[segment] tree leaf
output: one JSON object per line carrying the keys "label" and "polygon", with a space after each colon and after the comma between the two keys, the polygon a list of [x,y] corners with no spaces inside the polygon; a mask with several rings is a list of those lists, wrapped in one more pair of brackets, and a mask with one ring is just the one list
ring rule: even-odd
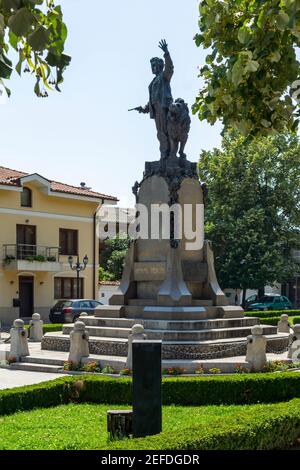
{"label": "tree leaf", "polygon": [[276,22],[279,28],[279,29],[284,30],[287,26],[289,23],[290,19],[288,14],[283,11],[280,11],[278,15],[277,14]]}
{"label": "tree leaf", "polygon": [[236,88],[237,87],[238,87],[241,82],[242,82],[244,73],[244,67],[242,62],[239,58],[235,63],[232,69],[232,82]]}
{"label": "tree leaf", "polygon": [[30,30],[35,21],[35,18],[33,14],[25,7],[17,11],[14,15],[10,16],[9,21],[8,19],[8,24],[10,28],[15,35],[19,37],[21,36],[25,36]]}
{"label": "tree leaf", "polygon": [[40,27],[28,36],[28,43],[32,48],[35,51],[43,51],[46,47],[48,43],[49,37],[49,32],[45,27],[41,26]]}
{"label": "tree leaf", "polygon": [[248,28],[244,26],[243,27],[239,29],[238,34],[238,39],[240,42],[240,43],[244,44],[248,43],[251,38],[251,34]]}

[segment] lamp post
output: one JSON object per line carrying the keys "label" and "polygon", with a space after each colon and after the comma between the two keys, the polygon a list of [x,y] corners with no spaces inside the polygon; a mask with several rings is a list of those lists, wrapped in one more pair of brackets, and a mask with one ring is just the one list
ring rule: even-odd
{"label": "lamp post", "polygon": [[74,259],[73,256],[69,256],[68,261],[71,269],[77,273],[77,299],[81,298],[80,297],[79,281],[80,277],[80,272],[85,270],[88,263],[88,258],[86,254],[85,257],[83,259],[83,263],[80,263],[79,260],[79,256],[77,256],[77,261],[74,265],[73,263]]}

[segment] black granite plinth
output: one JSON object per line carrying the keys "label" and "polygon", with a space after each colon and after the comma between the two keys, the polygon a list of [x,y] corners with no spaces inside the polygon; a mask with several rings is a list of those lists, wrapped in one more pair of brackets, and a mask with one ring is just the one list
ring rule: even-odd
{"label": "black granite plinth", "polygon": [[162,399],[161,386],[162,370],[161,357],[162,341],[149,341],[133,341],[132,345],[133,359],[133,433],[134,437],[141,437],[158,434],[162,431]]}

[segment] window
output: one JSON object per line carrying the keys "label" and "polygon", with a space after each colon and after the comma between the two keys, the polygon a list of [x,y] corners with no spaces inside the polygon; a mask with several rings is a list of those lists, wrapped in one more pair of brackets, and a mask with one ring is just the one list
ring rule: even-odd
{"label": "window", "polygon": [[[77,299],[77,278],[68,278],[58,277],[54,279],[54,299]],[[84,297],[84,279],[80,277],[79,282],[79,298]]]}
{"label": "window", "polygon": [[22,192],[21,195],[21,206],[24,207],[32,207],[32,192],[29,188],[25,187],[24,187]]}
{"label": "window", "polygon": [[78,231],[76,230],[64,229],[59,229],[59,233],[60,255],[77,255],[78,253]]}

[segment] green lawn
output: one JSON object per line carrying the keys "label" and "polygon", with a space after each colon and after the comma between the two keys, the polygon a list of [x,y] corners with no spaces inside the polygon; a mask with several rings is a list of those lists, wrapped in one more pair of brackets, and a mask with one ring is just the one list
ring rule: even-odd
{"label": "green lawn", "polygon": [[38,409],[27,412],[19,412],[12,415],[0,417],[1,432],[0,437],[0,450],[81,450],[122,448],[167,449],[170,437],[170,446],[175,437],[186,436],[192,429],[205,435],[215,431],[218,433],[241,425],[245,426],[257,416],[258,422],[264,417],[268,419],[276,418],[287,410],[292,411],[300,408],[300,399],[294,399],[289,402],[273,404],[218,406],[184,407],[166,406],[163,410],[163,433],[156,437],[131,441],[108,442],[108,437],[106,429],[106,412],[110,409],[125,409],[129,407],[112,405],[72,404],[46,409]]}

